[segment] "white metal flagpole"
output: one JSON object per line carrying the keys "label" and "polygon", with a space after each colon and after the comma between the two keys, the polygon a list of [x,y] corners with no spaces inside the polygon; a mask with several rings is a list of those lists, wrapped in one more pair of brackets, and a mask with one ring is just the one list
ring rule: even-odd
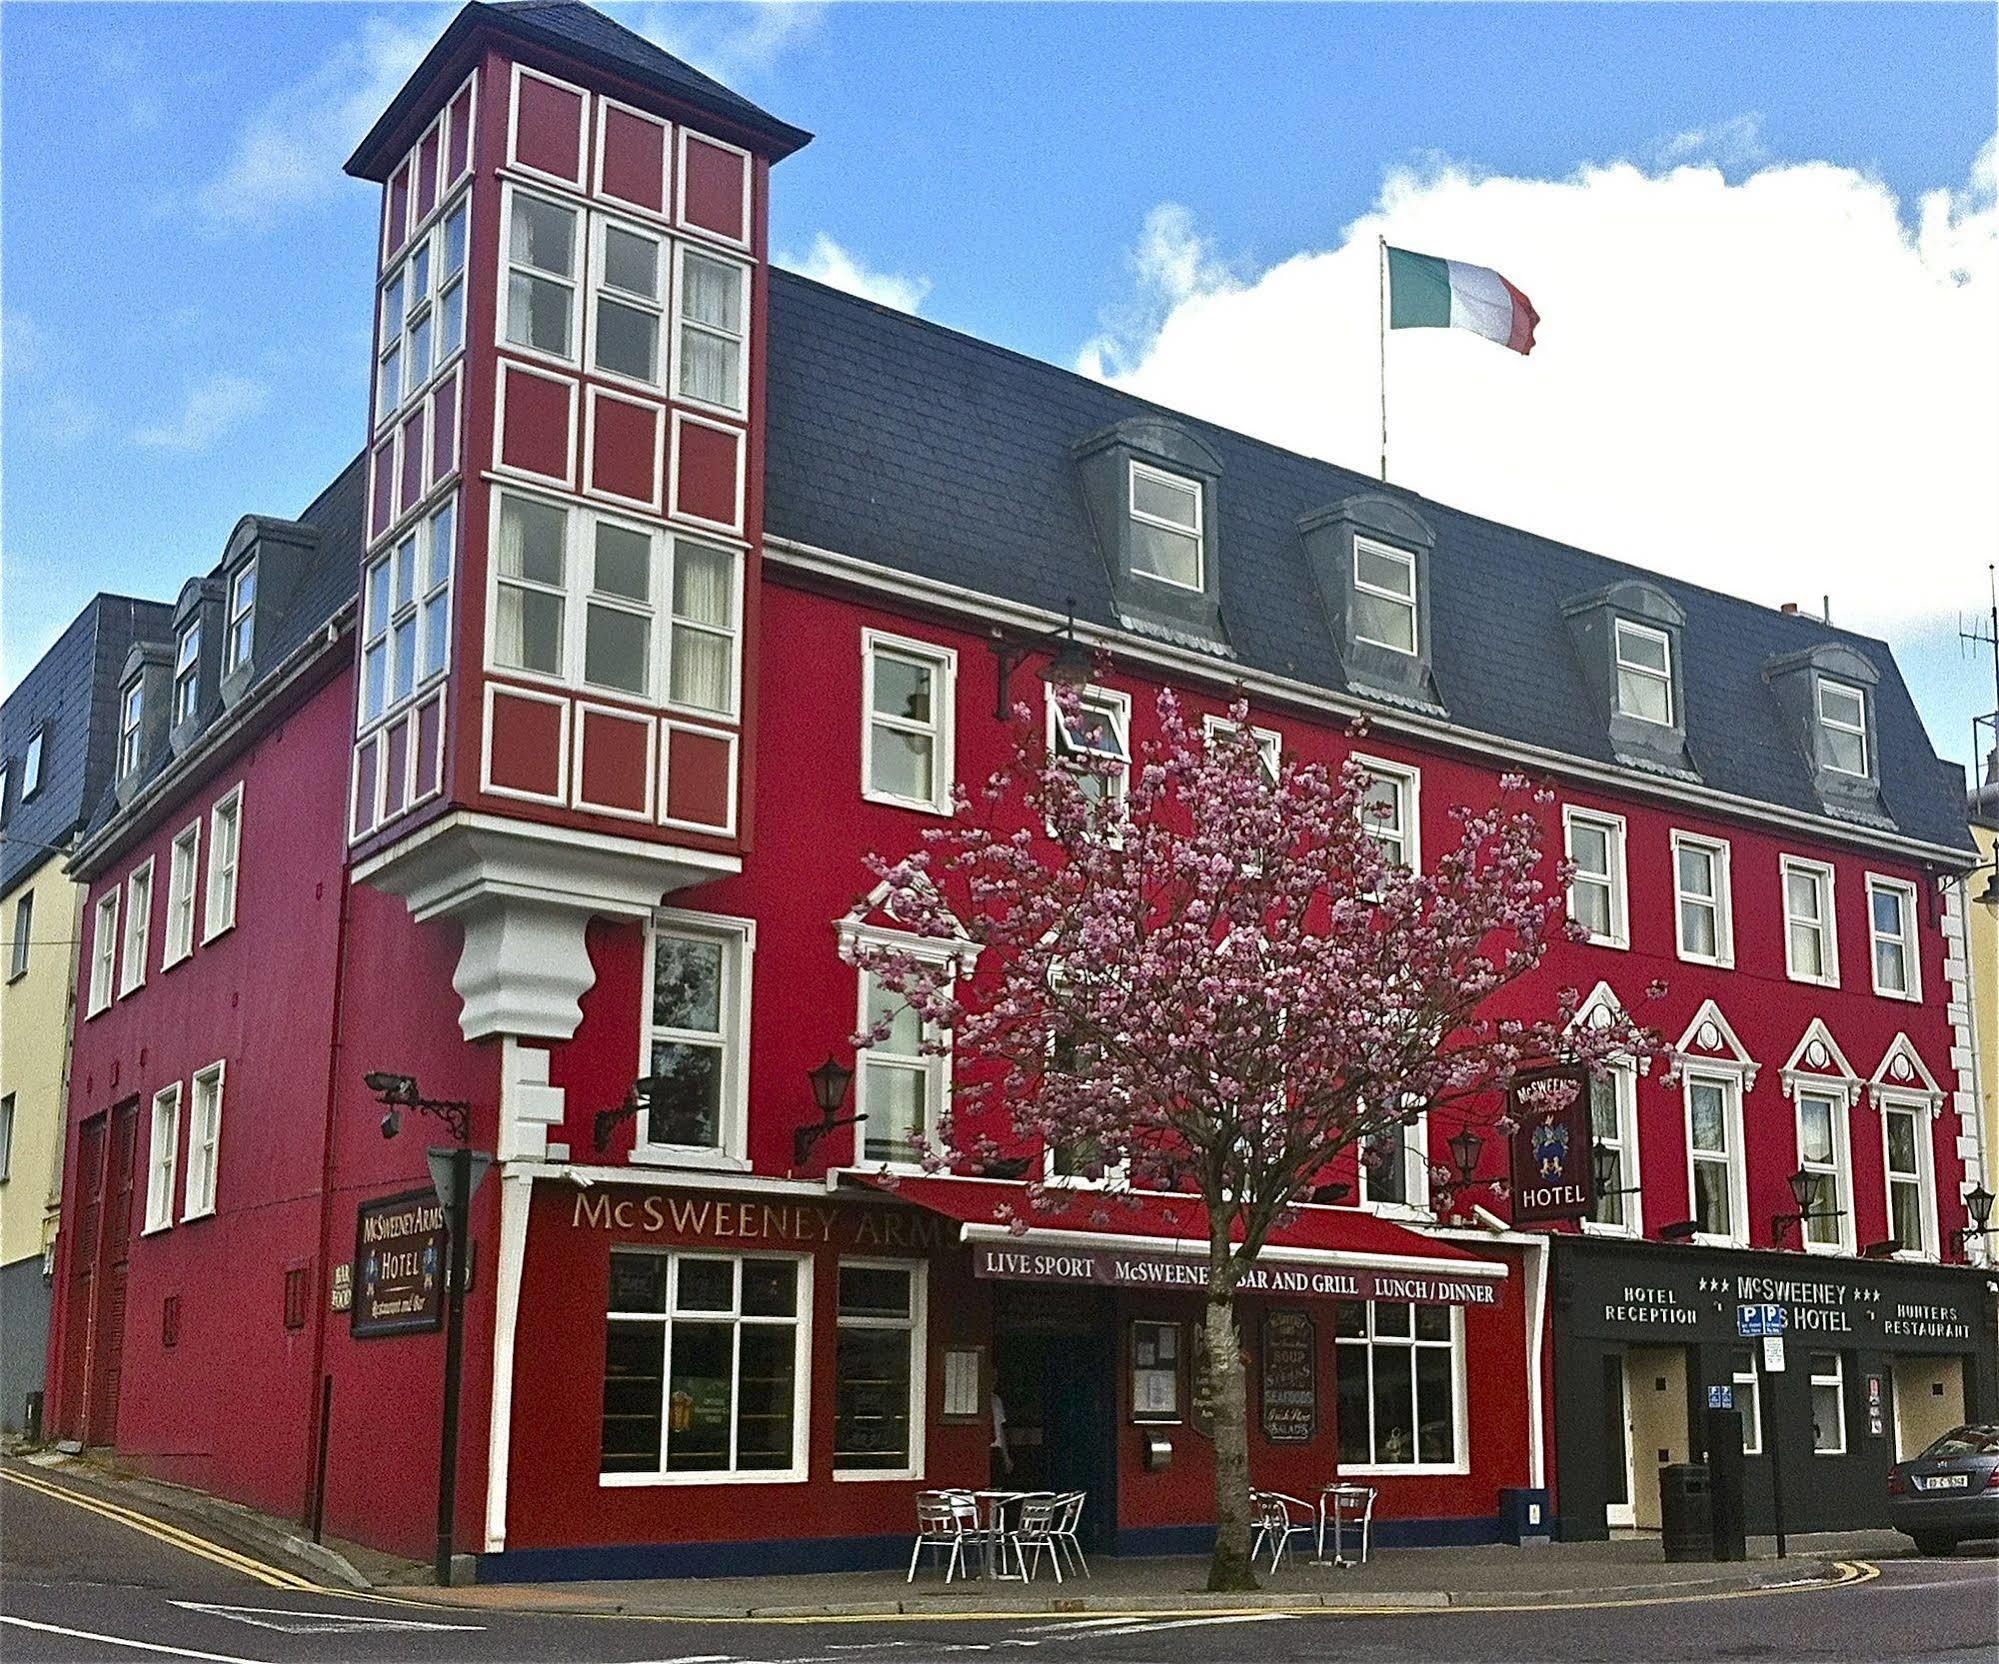
{"label": "white metal flagpole", "polygon": [[1385,235],[1378,235],[1378,266],[1379,286],[1378,309],[1378,374],[1380,401],[1380,471],[1383,482],[1388,480],[1388,426],[1385,369],[1387,290],[1388,277],[1387,272]]}

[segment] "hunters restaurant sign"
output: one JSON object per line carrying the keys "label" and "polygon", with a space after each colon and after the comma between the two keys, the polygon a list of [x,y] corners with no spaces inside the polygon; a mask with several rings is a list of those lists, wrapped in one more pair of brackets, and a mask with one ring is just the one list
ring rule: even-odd
{"label": "hunters restaurant sign", "polygon": [[1593,1209],[1589,1077],[1585,1068],[1569,1067],[1520,1076],[1509,1090],[1509,1114],[1515,1126],[1511,1144],[1511,1190],[1515,1225],[1586,1219]]}
{"label": "hunters restaurant sign", "polygon": [[357,1339],[439,1329],[442,1325],[447,1235],[444,1212],[433,1189],[425,1189],[363,1203],[358,1212],[354,1278],[351,1305],[351,1332]]}
{"label": "hunters restaurant sign", "polygon": [[[1050,1249],[980,1241],[973,1246],[973,1271],[979,1278],[1053,1283],[1105,1285],[1141,1289],[1200,1291],[1207,1286],[1206,1259],[1185,1255],[1083,1246]],[[1498,1306],[1498,1278],[1455,1277],[1372,1268],[1258,1262],[1243,1269],[1237,1286],[1244,1293],[1471,1306]]]}

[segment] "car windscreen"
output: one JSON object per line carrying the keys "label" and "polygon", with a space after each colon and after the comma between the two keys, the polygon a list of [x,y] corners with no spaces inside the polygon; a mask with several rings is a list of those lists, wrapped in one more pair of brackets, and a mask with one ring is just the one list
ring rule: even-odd
{"label": "car windscreen", "polygon": [[1922,1459],[1939,1459],[1969,1456],[1999,1455],[1999,1426],[1990,1425],[1960,1426],[1939,1438],[1922,1453]]}

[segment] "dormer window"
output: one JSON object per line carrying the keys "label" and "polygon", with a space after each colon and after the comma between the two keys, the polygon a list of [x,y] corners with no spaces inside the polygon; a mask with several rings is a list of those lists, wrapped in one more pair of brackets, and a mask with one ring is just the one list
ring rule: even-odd
{"label": "dormer window", "polygon": [[1670,636],[1666,632],[1620,618],[1614,624],[1617,698],[1618,711],[1627,716],[1669,728],[1675,726]]}
{"label": "dormer window", "polygon": [[227,629],[225,640],[224,673],[229,673],[249,662],[252,653],[257,574],[257,561],[253,558],[237,570],[229,579]]}
{"label": "dormer window", "polygon": [[177,641],[172,702],[172,723],[176,727],[195,714],[198,703],[201,636],[199,618],[182,629]]}
{"label": "dormer window", "polygon": [[1826,766],[1838,772],[1865,779],[1871,777],[1866,717],[1866,697],[1863,688],[1821,678],[1818,683],[1817,701],[1818,717],[1824,740]]}
{"label": "dormer window", "polygon": [[118,776],[123,779],[136,769],[140,760],[143,711],[143,686],[136,682],[124,689],[121,704],[121,715],[117,767]]}
{"label": "dormer window", "polygon": [[1178,477],[1134,460],[1130,465],[1130,515],[1132,523],[1132,563],[1135,574],[1197,592],[1204,588],[1202,487],[1198,481]]}
{"label": "dormer window", "polygon": [[36,795],[42,787],[45,728],[38,728],[28,739],[23,758],[20,797],[24,802]]}
{"label": "dormer window", "polygon": [[1354,541],[1354,584],[1353,627],[1356,640],[1413,656],[1418,652],[1419,618],[1416,560],[1414,553],[1358,536]]}

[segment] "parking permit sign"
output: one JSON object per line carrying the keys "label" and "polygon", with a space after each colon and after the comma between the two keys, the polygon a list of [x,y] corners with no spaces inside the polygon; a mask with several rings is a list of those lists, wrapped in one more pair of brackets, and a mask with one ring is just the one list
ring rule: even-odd
{"label": "parking permit sign", "polygon": [[1738,1335],[1743,1338],[1758,1338],[1783,1335],[1787,1328],[1787,1311],[1783,1305],[1775,1303],[1746,1303],[1738,1305]]}
{"label": "parking permit sign", "polygon": [[1786,1366],[1784,1337],[1780,1334],[1766,1334],[1763,1338],[1763,1367],[1765,1372],[1771,1374],[1784,1372]]}

